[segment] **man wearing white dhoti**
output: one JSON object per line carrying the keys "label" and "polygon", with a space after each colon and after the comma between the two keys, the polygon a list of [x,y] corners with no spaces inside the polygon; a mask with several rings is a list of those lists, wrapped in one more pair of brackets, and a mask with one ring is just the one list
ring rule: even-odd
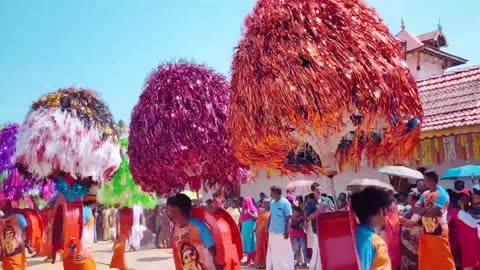
{"label": "man wearing white dhoti", "polygon": [[331,212],[335,210],[328,202],[323,202],[321,199],[322,190],[321,186],[317,183],[313,183],[311,186],[311,190],[313,193],[315,198],[310,200],[307,202],[306,213],[308,220],[311,220],[311,225],[313,233],[313,238],[312,255],[309,266],[309,270],[320,270],[322,269],[320,253],[317,232],[318,229],[317,226],[316,218],[319,213],[326,212]]}
{"label": "man wearing white dhoti", "polygon": [[270,215],[268,244],[266,266],[266,270],[294,270],[294,255],[291,242],[289,238],[290,219],[292,215],[292,210],[291,205],[287,199],[281,195],[282,191],[280,187],[276,186],[272,186],[271,189]]}

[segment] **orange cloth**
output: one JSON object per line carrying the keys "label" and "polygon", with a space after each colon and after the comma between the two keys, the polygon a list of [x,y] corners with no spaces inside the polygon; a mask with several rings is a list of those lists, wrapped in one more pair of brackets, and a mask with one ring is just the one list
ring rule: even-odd
{"label": "orange cloth", "polygon": [[443,235],[439,236],[422,233],[419,240],[418,261],[419,259],[419,270],[455,270],[455,264],[452,256],[450,251],[450,247],[448,237]]}
{"label": "orange cloth", "polygon": [[371,267],[372,270],[387,270],[392,269],[392,265],[390,259],[389,254],[386,243],[384,241],[379,235],[375,234],[374,234],[372,239],[372,243],[376,251],[374,260],[373,261]]}
{"label": "orange cloth", "polygon": [[254,264],[255,267],[260,268],[266,266],[266,260],[268,244],[268,226],[270,215],[270,211],[264,212],[259,215],[257,220],[256,235],[256,254]]}
{"label": "orange cloth", "polygon": [[4,256],[2,260],[2,262],[3,270],[26,270],[27,268],[26,257],[24,249],[21,253],[11,256]]}
{"label": "orange cloth", "polygon": [[51,241],[52,237],[53,215],[53,208],[49,208],[42,210],[42,214],[41,212],[42,217],[43,227],[44,228],[43,233],[43,238],[40,242],[40,248],[38,252],[38,255],[42,257],[51,256],[52,252],[52,248]]}
{"label": "orange cloth", "polygon": [[119,239],[115,241],[113,248],[113,254],[110,265],[110,268],[116,268],[121,270],[125,270],[127,269],[125,259],[126,244],[126,240],[123,239]]}
{"label": "orange cloth", "polygon": [[64,258],[63,262],[63,266],[65,270],[96,270],[96,265],[93,259],[94,258],[86,258],[83,260],[77,263],[74,258],[70,256],[71,257],[65,258]]}
{"label": "orange cloth", "polygon": [[19,226],[17,216],[13,215],[3,221],[0,232],[1,236],[2,265],[4,270],[26,270],[27,266],[26,260],[25,249],[22,239],[22,232]]}

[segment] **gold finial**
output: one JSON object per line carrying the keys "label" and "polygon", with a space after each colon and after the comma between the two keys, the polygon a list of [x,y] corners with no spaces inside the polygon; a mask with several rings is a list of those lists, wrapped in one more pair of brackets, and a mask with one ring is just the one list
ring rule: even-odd
{"label": "gold finial", "polygon": [[406,26],[405,28],[405,23],[403,17],[401,19],[401,30],[405,30]]}

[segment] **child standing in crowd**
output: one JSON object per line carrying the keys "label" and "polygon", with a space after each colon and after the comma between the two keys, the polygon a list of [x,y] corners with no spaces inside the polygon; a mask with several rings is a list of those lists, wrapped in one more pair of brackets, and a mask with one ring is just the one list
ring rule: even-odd
{"label": "child standing in crowd", "polygon": [[307,266],[306,260],[307,260],[306,234],[306,219],[304,215],[303,210],[298,206],[293,206],[293,215],[291,220],[290,231],[290,236],[293,242],[293,248],[295,256],[295,260],[296,266],[305,267]]}
{"label": "child standing in crowd", "polygon": [[353,194],[351,198],[353,211],[354,211],[360,223],[356,229],[356,243],[358,256],[360,261],[361,269],[363,270],[378,269],[387,270],[391,269],[391,262],[388,254],[387,247],[384,241],[379,235],[375,233],[375,229],[383,227],[385,223],[385,213],[386,209],[390,204],[390,196],[384,189],[376,187],[366,187],[363,191]]}

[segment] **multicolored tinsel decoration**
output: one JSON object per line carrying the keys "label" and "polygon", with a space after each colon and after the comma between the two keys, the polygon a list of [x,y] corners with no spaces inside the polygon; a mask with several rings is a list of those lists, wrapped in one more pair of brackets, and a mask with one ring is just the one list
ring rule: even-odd
{"label": "multicolored tinsel decoration", "polygon": [[236,155],[245,164],[274,168],[289,172],[293,169],[285,160],[287,153],[309,143],[320,157],[321,163],[313,171],[336,167],[335,162],[359,164],[363,151],[372,164],[404,159],[410,156],[419,136],[419,123],[423,116],[415,81],[403,59],[402,46],[391,34],[376,12],[361,0],[259,0],[253,11],[246,19],[242,38],[239,43],[232,62],[231,98],[227,131]]}
{"label": "multicolored tinsel decoration", "polygon": [[71,174],[77,180],[97,183],[109,180],[114,174],[121,162],[117,130],[112,115],[107,107],[92,90],[80,88],[66,88],[47,94],[34,103],[18,133],[16,159],[17,165],[26,175],[30,174],[37,179],[56,178],[66,173]]}
{"label": "multicolored tinsel decoration", "polygon": [[85,183],[75,182],[70,184],[66,179],[64,176],[60,177],[55,181],[57,194],[62,194],[68,202],[69,201],[74,201],[80,199],[81,199],[86,196],[89,192],[89,186]]}
{"label": "multicolored tinsel decoration", "polygon": [[13,169],[5,181],[2,186],[3,199],[8,200],[16,201],[22,198],[28,192],[32,190],[34,185],[33,181],[23,179],[17,169]]}
{"label": "multicolored tinsel decoration", "polygon": [[[104,205],[124,207],[132,208],[135,205],[139,205],[146,209],[156,208],[157,202],[157,197],[154,193],[144,192],[140,186],[136,185],[130,172],[128,158],[125,153],[124,153],[120,167],[109,183],[105,184],[102,189],[98,192],[99,202]],[[128,138],[122,138],[120,142],[125,151],[128,146]]]}
{"label": "multicolored tinsel decoration", "polygon": [[45,207],[47,202],[51,201],[56,195],[55,185],[54,181],[50,179],[42,181],[41,182],[29,179],[24,179],[18,171],[17,169],[13,169],[9,175],[2,185],[2,189],[0,193],[0,205],[5,205],[7,201],[16,202],[14,203],[20,204],[20,201],[35,202],[37,206],[41,208]]}
{"label": "multicolored tinsel decoration", "polygon": [[201,65],[181,61],[176,63],[169,63],[159,66],[148,78],[143,92],[132,113],[129,138],[128,155],[130,159],[130,168],[134,178],[144,189],[164,193],[179,192],[188,184],[192,189],[197,190],[202,186],[206,188],[213,188],[218,185],[227,188],[236,187],[247,178],[247,168],[240,163],[233,154],[226,140],[225,123],[229,99],[228,83],[225,77],[211,69]]}
{"label": "multicolored tinsel decoration", "polygon": [[18,124],[10,124],[0,129],[0,174],[7,172],[12,170],[14,166],[13,160],[15,153],[16,142],[16,138],[19,126]]}
{"label": "multicolored tinsel decoration", "polygon": [[0,130],[0,171],[1,177],[0,205],[4,205],[8,201],[16,202],[17,203],[21,200],[29,201],[30,202],[35,201],[41,205],[43,201],[50,201],[55,195],[54,184],[52,180],[39,181],[32,179],[24,179],[15,166],[14,167],[13,159],[15,155],[16,147],[17,133],[19,128],[19,124],[10,124]]}

